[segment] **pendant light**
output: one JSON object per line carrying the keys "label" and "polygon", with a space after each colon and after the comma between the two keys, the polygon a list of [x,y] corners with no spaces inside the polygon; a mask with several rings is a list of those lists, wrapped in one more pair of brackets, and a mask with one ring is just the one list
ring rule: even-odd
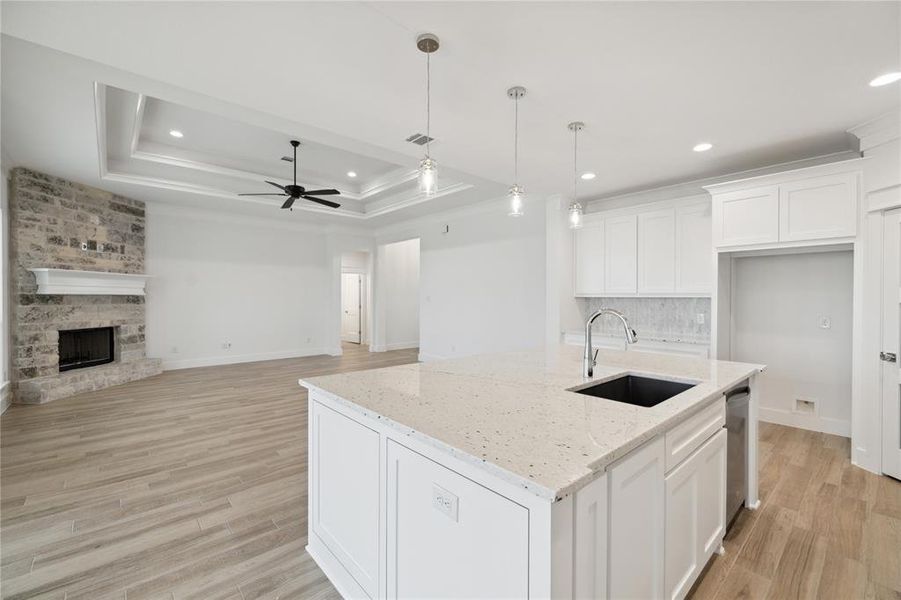
{"label": "pendant light", "polygon": [[519,185],[518,172],[518,101],[526,94],[526,89],[521,86],[515,86],[507,89],[507,96],[514,101],[514,173],[513,184],[508,191],[508,195],[510,202],[510,210],[509,215],[515,217],[523,215],[524,191],[523,187]]}
{"label": "pendant light", "polygon": [[577,189],[578,179],[577,144],[578,132],[584,129],[584,122],[576,121],[568,124],[568,129],[573,132],[573,197],[569,209],[569,225],[570,229],[578,229],[582,227],[583,214],[583,210],[581,205],[578,201]]}
{"label": "pendant light", "polygon": [[417,37],[416,44],[418,49],[426,55],[427,77],[426,94],[427,98],[426,107],[426,156],[420,161],[418,174],[419,190],[427,196],[433,195],[437,189],[437,164],[430,155],[430,55],[439,49],[439,40],[434,34],[426,33]]}

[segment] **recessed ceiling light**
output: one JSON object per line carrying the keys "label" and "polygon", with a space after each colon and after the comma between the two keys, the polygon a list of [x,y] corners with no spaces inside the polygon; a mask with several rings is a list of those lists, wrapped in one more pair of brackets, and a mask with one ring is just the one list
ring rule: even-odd
{"label": "recessed ceiling light", "polygon": [[896,71],[892,72],[886,73],[877,77],[870,81],[869,85],[872,87],[878,87],[890,84],[901,80],[901,72]]}
{"label": "recessed ceiling light", "polygon": [[357,173],[353,171],[348,171],[346,175],[351,178],[353,178],[357,177]]}
{"label": "recessed ceiling light", "polygon": [[596,174],[592,172],[586,172],[581,175],[581,179],[586,180],[591,180],[595,178]]}
{"label": "recessed ceiling light", "polygon": [[698,152],[704,152],[709,150],[714,146],[710,143],[704,142],[706,143],[700,143],[696,145],[693,147],[693,151]]}
{"label": "recessed ceiling light", "polygon": [[173,129],[169,131],[169,135],[176,138],[184,138],[184,134],[179,130]]}

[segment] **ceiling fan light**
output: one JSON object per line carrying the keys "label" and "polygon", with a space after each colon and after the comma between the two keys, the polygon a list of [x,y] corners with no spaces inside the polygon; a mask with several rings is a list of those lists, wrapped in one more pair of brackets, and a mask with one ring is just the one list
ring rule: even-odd
{"label": "ceiling fan light", "polygon": [[419,187],[419,191],[428,196],[433,195],[437,190],[437,180],[438,174],[436,161],[427,156],[420,162],[418,175]]}
{"label": "ceiling fan light", "polygon": [[519,217],[523,215],[524,196],[525,194],[524,189],[519,184],[515,184],[508,190],[508,195],[510,202],[510,209],[509,216]]}
{"label": "ceiling fan light", "polygon": [[569,229],[581,229],[583,222],[583,210],[581,204],[575,201],[570,205],[569,212]]}

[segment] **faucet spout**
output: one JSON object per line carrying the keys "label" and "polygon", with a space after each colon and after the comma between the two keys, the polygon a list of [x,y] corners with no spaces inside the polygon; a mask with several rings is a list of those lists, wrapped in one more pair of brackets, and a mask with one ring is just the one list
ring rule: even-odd
{"label": "faucet spout", "polygon": [[620,312],[616,310],[608,308],[601,308],[591,315],[587,320],[585,326],[585,344],[583,358],[583,377],[588,378],[593,377],[593,368],[596,364],[597,351],[592,352],[592,325],[595,320],[602,315],[611,315],[617,317],[621,322],[623,326],[627,343],[632,344],[637,343],[637,334],[630,326],[625,316]]}

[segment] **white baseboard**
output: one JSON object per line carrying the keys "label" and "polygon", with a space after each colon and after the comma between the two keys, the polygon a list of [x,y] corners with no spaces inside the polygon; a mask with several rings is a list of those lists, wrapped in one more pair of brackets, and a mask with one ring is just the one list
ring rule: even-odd
{"label": "white baseboard", "polygon": [[306,550],[316,564],[343,598],[368,598],[369,596],[348,571],[317,536],[311,532]]}
{"label": "white baseboard", "polygon": [[162,367],[163,371],[202,367],[273,360],[330,354],[331,355],[340,355],[340,348],[305,348],[301,349],[249,354],[220,356],[178,360],[162,359]]}
{"label": "white baseboard", "polygon": [[12,400],[12,395],[11,391],[10,382],[6,381],[0,385],[0,416],[8,409],[11,404]]}
{"label": "white baseboard", "polygon": [[379,345],[371,344],[369,347],[370,352],[380,352],[407,349],[411,349],[419,347],[419,341],[411,341],[409,342],[400,342],[396,343]]}
{"label": "white baseboard", "polygon": [[762,421],[841,436],[851,438],[851,425],[849,421],[838,419],[799,414],[782,409],[778,409],[760,406],[758,410],[759,421]]}

